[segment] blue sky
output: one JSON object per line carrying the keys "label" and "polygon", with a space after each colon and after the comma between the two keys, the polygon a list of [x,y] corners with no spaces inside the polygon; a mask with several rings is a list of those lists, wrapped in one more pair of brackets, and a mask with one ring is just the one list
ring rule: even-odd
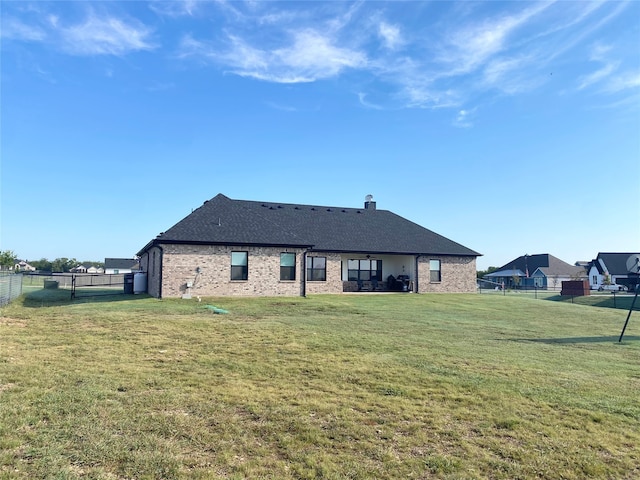
{"label": "blue sky", "polygon": [[601,251],[640,251],[640,2],[443,2],[280,2],[276,1],[58,2],[1,2],[1,249],[13,250],[22,259],[69,257],[86,260],[133,256],[146,243],[219,192],[236,199],[351,207],[362,207],[366,194],[373,194],[378,208],[390,210],[479,252],[478,269],[499,266],[522,254],[550,253],[570,263],[594,258]]}

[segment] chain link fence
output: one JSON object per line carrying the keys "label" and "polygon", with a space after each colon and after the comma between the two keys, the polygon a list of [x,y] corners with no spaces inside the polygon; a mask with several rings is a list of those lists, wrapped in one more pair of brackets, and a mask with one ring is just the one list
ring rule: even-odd
{"label": "chain link fence", "polygon": [[55,273],[40,272],[27,274],[24,281],[27,293],[36,289],[48,289],[69,291],[71,299],[82,297],[86,297],[108,295],[114,295],[126,293],[125,288],[125,276],[128,274],[88,274],[66,273]]}
{"label": "chain link fence", "polygon": [[0,274],[0,306],[4,306],[22,294],[23,274],[16,274],[10,273],[8,274]]}

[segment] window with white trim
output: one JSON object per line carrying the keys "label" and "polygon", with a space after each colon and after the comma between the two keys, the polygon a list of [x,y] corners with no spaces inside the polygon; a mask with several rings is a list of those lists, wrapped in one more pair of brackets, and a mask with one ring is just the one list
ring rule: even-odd
{"label": "window with white trim", "polygon": [[430,277],[430,282],[441,282],[441,264],[440,260],[432,259],[431,259],[429,263]]}
{"label": "window with white trim", "polygon": [[295,270],[296,258],[295,253],[288,253],[284,252],[280,254],[280,280],[295,280]]}
{"label": "window with white trim", "polygon": [[248,252],[241,251],[239,252],[231,252],[231,280],[236,280],[240,281],[244,280],[248,280]]}

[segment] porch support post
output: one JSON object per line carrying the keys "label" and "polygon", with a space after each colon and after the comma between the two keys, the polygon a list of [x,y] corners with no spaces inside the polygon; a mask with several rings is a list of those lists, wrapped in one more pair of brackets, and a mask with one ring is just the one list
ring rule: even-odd
{"label": "porch support post", "polygon": [[305,250],[302,255],[301,262],[301,271],[302,269],[301,276],[301,295],[302,297],[306,297],[306,261],[307,251]]}

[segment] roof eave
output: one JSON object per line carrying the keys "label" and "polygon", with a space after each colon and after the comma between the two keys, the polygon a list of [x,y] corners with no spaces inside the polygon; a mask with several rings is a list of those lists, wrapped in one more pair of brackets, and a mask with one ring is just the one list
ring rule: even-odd
{"label": "roof eave", "polygon": [[440,256],[474,257],[482,256],[483,255],[476,252],[469,253],[455,252],[445,252],[431,251],[427,252],[421,251],[387,251],[371,250],[349,249],[336,249],[312,248],[312,251],[318,252],[335,253],[363,254],[376,255],[416,255],[423,256],[427,255]]}
{"label": "roof eave", "polygon": [[264,247],[299,248],[312,248],[314,245],[304,244],[282,243],[273,243],[265,242],[267,243],[245,242],[222,242],[202,241],[180,240],[172,240],[157,238],[148,243],[138,254],[139,256],[146,251],[155,246],[166,245],[197,245],[201,246],[230,245],[245,246],[249,247],[253,246]]}

